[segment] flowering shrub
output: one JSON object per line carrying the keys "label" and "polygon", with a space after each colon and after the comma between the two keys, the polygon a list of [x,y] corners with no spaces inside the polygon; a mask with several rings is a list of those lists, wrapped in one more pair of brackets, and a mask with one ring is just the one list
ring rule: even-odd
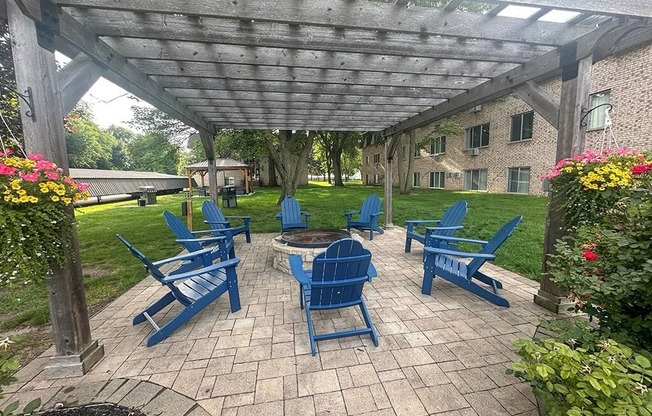
{"label": "flowering shrub", "polygon": [[[599,319],[600,331],[644,349],[652,350],[652,212],[652,164],[645,155],[629,151],[623,151],[580,158],[572,162],[558,164],[556,176],[552,176],[554,189],[564,198],[570,198],[574,202],[566,207],[570,218],[581,217],[585,222],[570,224],[572,232],[556,244],[556,254],[550,257],[550,269],[555,281],[568,291],[576,301],[575,308]],[[610,172],[618,171],[595,189],[586,187],[588,182],[581,179],[592,177],[591,186],[597,183],[595,179],[596,172],[605,172],[608,166]],[[584,215],[580,211],[589,211],[591,201],[610,202],[591,215]],[[571,187],[567,185],[573,181],[577,184]],[[576,206],[581,200],[584,205]],[[566,179],[558,179],[565,175]]]}
{"label": "flowering shrub", "polygon": [[61,169],[40,155],[31,155],[27,158],[19,157],[8,150],[0,155],[0,228],[2,232],[0,239],[0,286],[20,281],[25,282],[45,276],[51,263],[62,265],[66,260],[70,242],[73,219],[72,212],[66,208],[75,202],[88,198],[87,184],[78,183],[69,177],[63,175]]}
{"label": "flowering shrub", "polygon": [[561,206],[566,226],[571,227],[586,224],[601,223],[608,216],[619,213],[619,201],[635,183],[635,175],[645,172],[638,172],[648,166],[652,169],[652,162],[643,154],[631,149],[617,149],[598,153],[587,151],[575,157],[561,160],[541,179],[550,179],[551,191],[554,195],[561,196],[562,202]]}
{"label": "flowering shrub", "polygon": [[609,339],[585,346],[579,347],[574,340],[570,340],[571,345],[552,339],[544,340],[517,340],[515,344],[523,361],[512,364],[512,370],[516,376],[531,383],[534,393],[544,404],[550,416],[619,415],[648,416],[652,415],[652,368],[649,355],[635,353],[629,348]]}

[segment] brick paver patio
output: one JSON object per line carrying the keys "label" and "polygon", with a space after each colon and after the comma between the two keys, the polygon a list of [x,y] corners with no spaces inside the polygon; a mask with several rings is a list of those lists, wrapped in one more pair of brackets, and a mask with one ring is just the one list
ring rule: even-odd
{"label": "brick paver patio", "polygon": [[[292,276],[272,268],[271,234],[255,234],[251,245],[237,239],[237,253],[242,262],[238,270],[242,309],[233,315],[228,310],[228,299],[225,295],[162,343],[150,348],[143,344],[151,329],[147,324],[131,325],[131,317],[166,291],[149,277],[92,318],[93,337],[105,346],[106,356],[86,376],[47,381],[40,372],[48,354],[35,360],[18,373],[20,382],[9,388],[7,400],[40,396],[45,403],[61,394],[63,386],[76,386],[116,379],[142,380],[169,388],[194,400],[211,415],[344,415],[415,416],[432,414],[456,416],[487,415],[538,415],[530,387],[504,372],[512,360],[517,359],[512,344],[513,339],[533,336],[538,320],[548,312],[532,303],[532,297],[538,284],[493,265],[485,265],[484,272],[501,279],[512,308],[499,308],[437,278],[432,297],[420,294],[422,270],[420,247],[415,247],[412,253],[403,253],[405,230],[396,226],[371,241],[365,239],[364,245],[370,249],[379,275],[364,291],[368,308],[380,337],[380,347],[374,347],[369,338],[356,337],[319,342],[319,355],[311,357],[304,312],[299,309],[298,285]],[[315,326],[320,332],[363,324],[355,309],[346,310],[321,312]],[[196,408],[187,414],[200,414]]]}

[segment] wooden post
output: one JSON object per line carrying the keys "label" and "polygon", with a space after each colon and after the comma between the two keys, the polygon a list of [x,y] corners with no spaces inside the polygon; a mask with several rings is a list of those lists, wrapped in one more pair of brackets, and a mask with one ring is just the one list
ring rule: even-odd
{"label": "wooden post", "polygon": [[392,184],[393,180],[392,175],[394,151],[397,146],[393,146],[393,141],[400,139],[396,136],[390,136],[387,140],[385,146],[385,227],[389,228],[393,227],[393,218],[392,205],[393,191]]}
{"label": "wooden post", "polygon": [[[590,89],[590,79],[594,57],[590,56],[564,67],[562,74],[562,87],[560,104],[558,133],[556,155],[556,161],[580,154],[584,148],[585,127],[581,127],[580,123],[582,107],[587,107]],[[563,222],[560,210],[561,201],[551,194],[549,199],[544,242],[544,255],[543,274],[538,292],[534,297],[534,302],[556,313],[562,312],[571,304],[567,297],[567,293],[551,280],[547,264],[548,256],[553,253],[555,242],[566,233],[566,226]]]}
{"label": "wooden post", "polygon": [[213,142],[213,136],[205,132],[200,131],[200,136],[205,153],[207,157],[208,167],[208,177],[209,183],[210,197],[211,201],[217,204],[217,173],[215,161]]}
{"label": "wooden post", "polygon": [[[28,88],[32,88],[34,107],[35,121],[25,115],[28,109],[24,101],[20,102],[22,124],[26,150],[30,153],[40,153],[57,164],[68,174],[68,162],[64,132],[62,107],[58,92],[56,64],[53,53],[41,48],[37,42],[35,22],[23,14],[14,0],[6,1],[16,79],[18,90],[22,92]],[[52,274],[47,280],[49,303],[56,352],[45,367],[45,375],[49,378],[57,378],[84,375],[104,354],[104,348],[95,341],[92,341],[79,254],[79,246],[75,230],[71,230],[73,237],[71,258],[65,268],[53,267]]]}

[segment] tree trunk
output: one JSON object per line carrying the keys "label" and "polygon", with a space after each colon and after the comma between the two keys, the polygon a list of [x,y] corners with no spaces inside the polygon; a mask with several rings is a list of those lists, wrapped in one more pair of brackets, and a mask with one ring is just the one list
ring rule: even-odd
{"label": "tree trunk", "polygon": [[267,144],[270,156],[273,160],[280,177],[281,183],[281,194],[277,203],[278,205],[285,197],[294,195],[298,186],[301,172],[307,167],[309,153],[312,148],[314,137],[314,132],[310,132],[306,135],[306,131],[298,131],[294,132],[286,130],[281,130],[278,134],[278,149],[275,145],[273,140],[268,140]]}
{"label": "tree trunk", "polygon": [[[412,186],[411,180],[413,175],[414,169],[414,155],[416,147],[416,139],[414,131],[409,131],[409,140],[406,152],[408,153],[404,155],[407,161],[407,165],[403,177],[399,173],[399,177],[403,180],[400,180],[399,187],[400,187],[399,191],[401,195],[406,195],[410,194],[411,184]],[[404,165],[402,156],[399,160],[399,170],[403,164]]]}
{"label": "tree trunk", "polygon": [[342,150],[340,146],[336,146],[333,150],[332,156],[333,158],[333,168],[334,186],[345,186],[342,179],[341,164]]}
{"label": "tree trunk", "polygon": [[269,181],[268,186],[273,187],[279,186],[278,185],[278,183],[276,175],[277,173],[276,169],[276,165],[272,157],[269,157]]}

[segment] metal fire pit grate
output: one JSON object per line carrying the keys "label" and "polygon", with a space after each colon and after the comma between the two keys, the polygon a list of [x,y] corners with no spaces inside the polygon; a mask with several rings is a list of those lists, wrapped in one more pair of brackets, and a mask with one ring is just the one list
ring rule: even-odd
{"label": "metal fire pit grate", "polygon": [[303,229],[301,230],[295,230],[286,232],[281,235],[281,240],[289,246],[303,248],[313,248],[328,247],[333,242],[344,238],[348,238],[352,235],[348,231],[336,229]]}

